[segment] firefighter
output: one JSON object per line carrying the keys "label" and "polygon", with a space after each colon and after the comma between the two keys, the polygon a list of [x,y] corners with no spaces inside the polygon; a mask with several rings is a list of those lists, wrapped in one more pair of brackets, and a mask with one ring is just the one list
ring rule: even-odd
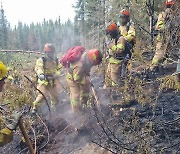
{"label": "firefighter", "polygon": [[119,29],[121,34],[124,38],[126,40],[122,41],[123,46],[125,46],[125,50],[124,51],[126,52],[126,56],[123,63],[121,75],[122,79],[125,75],[126,70],[127,68],[128,63],[130,67],[129,59],[130,61],[132,54],[132,50],[135,43],[135,34],[136,36],[135,28],[133,24],[130,20],[130,14],[129,10],[125,9],[123,9],[120,13],[120,17],[119,15],[120,20],[120,24]]}
{"label": "firefighter", "polygon": [[70,66],[67,70],[67,75],[66,77],[67,83],[70,89],[70,95],[72,111],[77,113],[78,112],[87,107],[87,103],[89,95],[90,82],[88,78],[90,71],[92,67],[97,65],[101,63],[102,59],[102,55],[100,51],[96,49],[91,49],[93,50],[86,51],[81,55],[80,59],[70,64]]}
{"label": "firefighter", "polygon": [[[3,119],[4,118],[0,117],[0,147],[4,146],[5,144],[10,143],[13,139],[13,130],[15,130],[18,124],[19,120],[21,116],[21,114],[16,112],[15,112],[11,115],[10,119],[6,119],[6,121],[3,121]],[[5,65],[0,61],[0,92],[2,92],[4,86],[7,73],[7,70]],[[5,123],[6,127],[4,128],[2,128],[2,124],[3,122]],[[0,106],[0,113],[2,108]]]}
{"label": "firefighter", "polygon": [[175,2],[175,0],[166,0],[166,7],[165,11],[164,11],[159,14],[157,22],[155,26],[155,33],[157,34],[156,43],[156,49],[155,54],[152,60],[152,65],[151,70],[157,72],[155,71],[159,71],[159,64],[163,62],[166,52],[168,44],[168,37],[166,35],[167,30],[169,27],[172,14]]}
{"label": "firefighter", "polygon": [[113,43],[109,48],[109,55],[110,55],[108,68],[107,71],[107,75],[111,80],[111,86],[114,86],[112,87],[119,85],[120,81],[120,77],[124,78],[125,77],[126,67],[130,58],[131,58],[132,53],[131,52],[135,42],[135,29],[133,25],[131,24],[130,23],[130,14],[128,10],[122,10],[120,14],[120,26],[118,27],[116,23],[111,23],[106,29],[106,33],[110,36],[113,41]]}
{"label": "firefighter", "polygon": [[[46,43],[44,47],[45,57],[39,58],[36,63],[35,67],[35,71],[37,75],[38,81],[37,89],[39,89],[44,95],[45,96],[47,96],[47,91],[50,95],[51,99],[51,106],[54,110],[55,108],[55,106],[58,102],[58,98],[57,83],[56,85],[62,66],[59,62],[56,56],[55,52],[55,48],[53,44],[49,43]],[[37,111],[37,107],[44,99],[43,94],[39,93],[36,99],[33,103],[33,108],[32,112],[34,115]]]}

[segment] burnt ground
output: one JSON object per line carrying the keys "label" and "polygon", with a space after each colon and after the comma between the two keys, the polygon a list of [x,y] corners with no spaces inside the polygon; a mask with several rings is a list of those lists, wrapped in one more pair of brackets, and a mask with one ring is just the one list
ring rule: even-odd
{"label": "burnt ground", "polygon": [[[180,124],[179,120],[180,110],[179,103],[180,105],[180,92],[170,89],[159,92],[158,88],[160,83],[155,79],[150,82],[151,83],[144,84],[142,93],[145,93],[151,97],[154,102],[147,101],[145,104],[140,103],[136,100],[131,101],[128,105],[124,107],[122,111],[117,114],[114,114],[110,106],[111,102],[108,90],[103,89],[103,77],[93,77],[92,82],[95,87],[101,106],[97,109],[92,108],[87,112],[76,115],[71,112],[68,94],[65,90],[61,90],[60,98],[61,102],[57,105],[57,110],[52,113],[52,117],[50,118],[45,104],[41,110],[43,114],[43,120],[46,126],[43,125],[40,119],[36,117],[30,118],[34,122],[33,127],[37,133],[37,143],[38,153],[44,154],[48,153],[49,154],[90,154],[121,153],[150,153],[154,154],[159,153],[169,154],[180,153]],[[0,153],[7,154],[27,153],[27,149],[25,144],[21,140],[19,129],[15,134],[13,142],[1,148]],[[49,131],[49,136],[47,132],[46,125]],[[93,97],[90,101],[94,102]],[[31,131],[30,136],[33,136]],[[49,144],[46,145],[47,140]],[[142,148],[142,151],[138,150]],[[106,150],[102,148],[103,146]]]}

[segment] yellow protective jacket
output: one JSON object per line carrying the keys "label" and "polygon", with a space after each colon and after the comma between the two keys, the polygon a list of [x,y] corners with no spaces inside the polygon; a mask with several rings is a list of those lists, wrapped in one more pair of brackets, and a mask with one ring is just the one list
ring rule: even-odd
{"label": "yellow protective jacket", "polygon": [[167,8],[166,10],[162,12],[158,15],[158,19],[156,25],[155,26],[155,30],[160,30],[158,31],[163,30],[166,28],[166,22],[168,14],[170,14],[171,11],[170,8]]}
{"label": "yellow protective jacket", "polygon": [[133,41],[133,43],[135,43],[136,33],[135,28],[133,24],[129,25],[131,26],[125,25],[127,26],[120,26],[119,29],[121,33],[122,36],[129,42]]}
{"label": "yellow protective jacket", "polygon": [[162,12],[158,15],[158,19],[156,25],[155,26],[155,30],[159,31],[159,34],[157,36],[157,41],[161,41],[162,37],[163,37],[163,33],[161,32],[164,32],[167,27],[166,28],[167,17],[170,13],[171,12],[170,8],[167,8],[166,10]]}
{"label": "yellow protective jacket", "polygon": [[[44,58],[39,58],[36,63],[35,70],[35,71],[38,77],[40,74],[44,74],[47,78],[49,77],[53,77],[55,75],[60,75],[62,66],[59,62],[58,60],[50,60],[47,58],[46,58],[42,57]],[[38,83],[41,84],[48,85],[49,81],[45,80],[41,81],[42,80],[38,79]]]}
{"label": "yellow protective jacket", "polygon": [[10,143],[13,139],[13,132],[7,128],[5,128],[1,129],[1,121],[0,124],[0,147],[4,146],[5,144]]}
{"label": "yellow protective jacket", "polygon": [[[121,44],[120,41],[120,37],[118,40],[114,40],[113,44],[109,49],[110,56],[111,56],[109,60],[109,63],[116,64],[120,64],[122,62],[123,58],[123,53],[125,49],[125,44]],[[122,60],[120,60],[114,57],[116,56],[113,55],[122,55]]]}
{"label": "yellow protective jacket", "polygon": [[91,61],[90,61],[88,57],[88,53],[86,52],[80,57],[82,58],[78,61],[70,64],[70,68],[67,69],[67,78],[74,81],[79,83],[81,84],[85,84],[85,79],[88,75],[89,77],[90,70],[93,65]]}
{"label": "yellow protective jacket", "polygon": [[[131,26],[126,25],[124,26],[120,26],[119,29],[121,34],[125,39],[125,40],[131,44],[132,44],[132,46],[134,45],[136,36],[135,28],[133,24],[129,25]],[[125,43],[120,42],[119,40],[120,38],[118,40],[114,40],[114,42],[112,46],[110,47],[109,51],[110,55],[118,54],[122,54],[122,58],[123,57],[125,53],[119,53],[119,51],[123,51],[124,52],[125,48]],[[109,60],[110,63],[115,64],[119,64],[121,63],[123,59],[121,60],[117,59],[113,57],[112,56]]]}

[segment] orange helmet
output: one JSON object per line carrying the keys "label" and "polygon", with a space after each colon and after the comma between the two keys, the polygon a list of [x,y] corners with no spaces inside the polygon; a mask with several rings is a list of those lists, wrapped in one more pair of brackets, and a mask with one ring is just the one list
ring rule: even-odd
{"label": "orange helmet", "polygon": [[166,0],[166,6],[173,5],[175,4],[175,0]]}
{"label": "orange helmet", "polygon": [[101,52],[97,49],[92,49],[88,51],[88,56],[91,62],[93,62],[94,65],[96,65],[100,64],[101,60],[102,62],[102,57],[103,57]]}
{"label": "orange helmet", "polygon": [[129,10],[123,9],[120,13],[120,17],[130,17],[130,13]]}
{"label": "orange helmet", "polygon": [[54,45],[50,43],[46,43],[44,47],[44,51],[47,52],[55,52],[55,48]]}
{"label": "orange helmet", "polygon": [[111,23],[110,25],[106,27],[106,34],[109,34],[110,32],[117,31],[119,29],[116,23]]}

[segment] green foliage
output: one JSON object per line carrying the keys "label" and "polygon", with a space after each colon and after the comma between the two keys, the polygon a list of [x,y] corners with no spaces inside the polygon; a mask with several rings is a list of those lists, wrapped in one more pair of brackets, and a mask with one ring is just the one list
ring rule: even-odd
{"label": "green foliage", "polygon": [[[148,31],[149,31],[149,16],[147,12],[147,7],[146,3],[150,3],[149,2],[148,0],[129,0],[129,4],[127,0],[78,0],[75,6],[76,16],[74,24],[75,24],[75,33],[79,35],[81,43],[88,48],[98,48],[102,50],[104,50],[104,42],[106,42],[108,38],[106,38],[105,33],[105,29],[108,23],[112,21],[119,23],[119,14],[121,10],[126,8],[130,9],[132,23],[134,23],[136,28],[137,38],[137,42],[143,40],[144,43],[140,45],[149,49],[152,47],[148,46],[150,36],[140,28],[137,24],[138,24],[144,28]],[[162,9],[163,0],[159,0],[161,1],[155,1],[155,18],[157,18],[157,16]]]}
{"label": "green foliage", "polygon": [[27,88],[31,86],[28,85],[28,87],[25,87],[25,81],[24,83],[20,83],[23,84],[23,87],[19,87],[19,85],[13,84],[14,85],[7,84],[6,86],[6,90],[3,96],[2,97],[2,103],[7,104],[5,103],[10,103],[10,105],[9,106],[11,111],[15,110],[19,110],[23,108],[25,105],[29,105],[30,106],[32,104],[33,100],[32,96],[31,98],[32,89]]}
{"label": "green foliage", "polygon": [[16,49],[31,50],[36,51],[43,50],[44,44],[48,42],[50,42],[54,44],[58,53],[63,51],[67,51],[74,43],[73,26],[72,22],[69,19],[66,23],[62,24],[59,17],[55,22],[51,20],[47,21],[44,19],[45,20],[41,23],[34,24],[33,22],[31,25],[22,24],[20,21],[18,24],[18,26],[10,30],[9,35],[11,36],[9,49]]}
{"label": "green foliage", "polygon": [[[119,22],[119,11],[125,8],[129,8],[131,12],[131,18],[134,23],[138,18],[137,22],[147,29],[149,29],[149,17],[147,13],[146,1],[144,0],[137,1],[135,0],[130,0],[129,4],[126,0],[102,0],[78,0],[75,6],[74,5],[76,12],[75,25],[80,28],[76,28],[76,33],[80,34],[81,39],[81,43],[89,48],[95,47],[98,48],[102,49],[103,48],[103,44],[105,37],[105,33],[104,33],[106,25],[111,21]],[[155,11],[159,11],[160,3],[161,5],[162,0],[155,3]],[[138,33],[144,33],[138,30],[137,30]],[[146,40],[148,36],[149,37],[150,36],[146,35]]]}
{"label": "green foliage", "polygon": [[[22,109],[24,106],[28,105],[31,106],[35,96],[34,94],[34,90],[29,82],[25,79],[24,75],[28,75],[32,81],[35,77],[35,74],[33,66],[35,65],[36,59],[39,56],[35,55],[31,54],[31,55],[21,53],[17,54],[17,53],[9,55],[8,55],[5,53],[0,53],[1,58],[5,61],[3,61],[7,66],[7,67],[11,68],[11,71],[8,72],[8,76],[9,75],[13,77],[13,79],[6,79],[5,89],[3,93],[2,92],[2,96],[0,99],[1,104],[3,104],[10,103],[9,107],[11,111],[16,110]],[[8,58],[8,62],[7,60]]]}
{"label": "green foliage", "polygon": [[6,17],[4,13],[4,10],[1,2],[0,15],[0,49],[6,49],[8,45],[8,27],[9,29],[8,24]]}
{"label": "green foliage", "polygon": [[62,24],[59,16],[56,21],[48,20],[44,19],[43,22],[39,23],[32,23],[29,25],[24,24],[20,21],[17,26],[11,28],[9,24],[8,26],[8,20],[7,22],[6,17],[4,14],[4,10],[2,6],[1,5],[0,14],[0,49],[11,49],[15,50],[18,49],[25,50],[42,51],[44,46],[44,44],[49,42],[54,44],[58,53],[61,52],[65,52],[71,47],[76,44],[80,45],[79,38],[74,35],[74,24],[69,20]]}

